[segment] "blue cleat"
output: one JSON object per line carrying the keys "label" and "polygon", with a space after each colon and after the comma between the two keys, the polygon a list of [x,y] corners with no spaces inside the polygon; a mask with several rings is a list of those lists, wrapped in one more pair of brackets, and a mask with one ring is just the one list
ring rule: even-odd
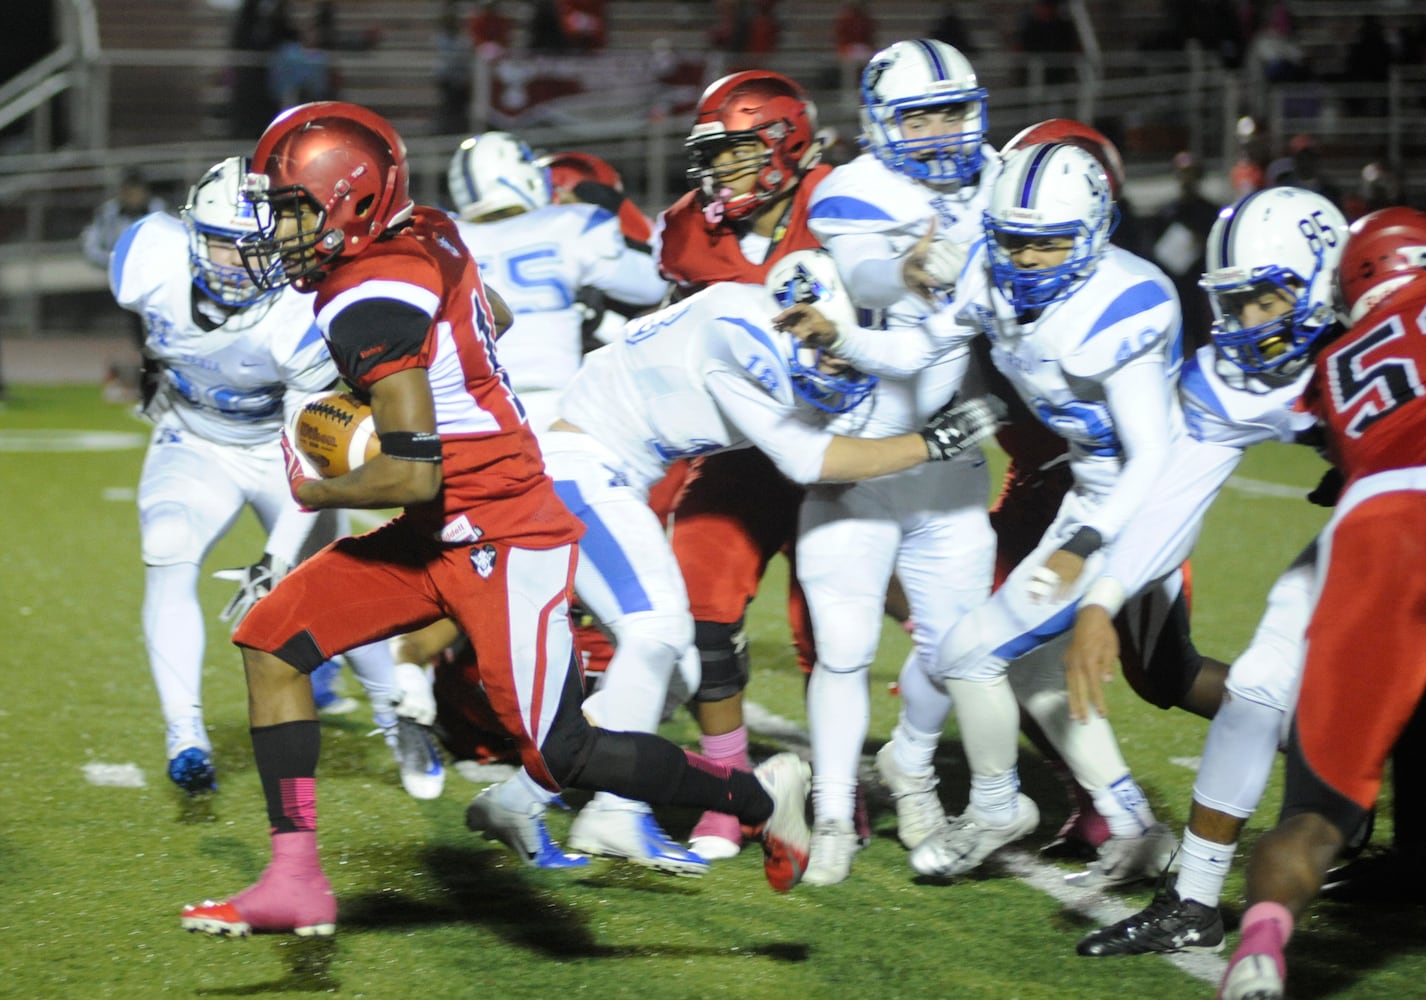
{"label": "blue cleat", "polygon": [[180,752],[168,762],[168,777],[179,787],[190,795],[196,795],[217,790],[216,771],[208,751],[199,747],[188,747]]}
{"label": "blue cleat", "polygon": [[668,874],[698,877],[709,871],[709,862],[671,839],[660,826],[646,804],[615,798],[609,803],[597,795],[578,815],[571,827],[569,842],[573,849],[584,853],[625,858],[637,864]]}

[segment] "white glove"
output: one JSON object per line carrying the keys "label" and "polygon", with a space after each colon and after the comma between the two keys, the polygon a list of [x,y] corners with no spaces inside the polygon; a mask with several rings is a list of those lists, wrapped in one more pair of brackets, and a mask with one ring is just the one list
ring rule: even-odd
{"label": "white glove", "polygon": [[265,553],[259,562],[248,567],[219,570],[212,573],[215,579],[238,582],[239,588],[219,615],[219,620],[226,623],[230,622],[234,631],[261,597],[265,596],[286,574],[291,567],[284,561]]}
{"label": "white glove", "polygon": [[968,256],[965,246],[958,242],[938,239],[932,242],[924,262],[924,270],[935,278],[945,291],[953,289],[957,282]]}

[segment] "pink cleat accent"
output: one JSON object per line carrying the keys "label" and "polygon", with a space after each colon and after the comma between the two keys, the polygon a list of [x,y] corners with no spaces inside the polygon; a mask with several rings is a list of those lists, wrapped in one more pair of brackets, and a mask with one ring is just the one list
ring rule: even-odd
{"label": "pink cleat accent", "polygon": [[305,832],[273,835],[273,859],[255,884],[227,900],[184,906],[180,924],[186,930],[218,936],[247,936],[252,933],[294,933],[300,936],[329,936],[335,933],[337,906],[330,884],[320,867],[316,851],[315,833]]}

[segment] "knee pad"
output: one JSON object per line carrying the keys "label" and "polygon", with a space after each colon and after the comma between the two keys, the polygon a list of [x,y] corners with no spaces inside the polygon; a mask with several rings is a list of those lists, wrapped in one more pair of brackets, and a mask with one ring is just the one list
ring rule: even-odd
{"label": "knee pad", "polygon": [[142,559],[147,566],[165,566],[180,563],[201,563],[205,553],[203,540],[193,527],[189,511],[182,504],[164,500],[142,510],[140,515]]}
{"label": "knee pad", "polygon": [[704,702],[722,701],[737,695],[745,688],[750,676],[750,656],[747,649],[747,639],[743,629],[743,619],[731,624],[698,621],[694,623],[694,641],[700,654],[701,678],[695,701]]}

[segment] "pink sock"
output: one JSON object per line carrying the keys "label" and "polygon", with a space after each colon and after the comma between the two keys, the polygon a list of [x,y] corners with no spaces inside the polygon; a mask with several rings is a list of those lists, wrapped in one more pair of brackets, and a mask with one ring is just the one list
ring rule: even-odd
{"label": "pink sock", "polygon": [[728,763],[738,770],[751,771],[752,767],[748,754],[748,734],[745,726],[741,725],[728,733],[713,735],[704,734],[699,738],[704,756],[719,763]]}
{"label": "pink sock", "polygon": [[1278,967],[1280,975],[1285,975],[1284,949],[1293,932],[1294,918],[1284,905],[1274,902],[1260,902],[1249,907],[1242,918],[1240,942],[1234,957],[1245,954],[1264,954],[1273,958]]}

